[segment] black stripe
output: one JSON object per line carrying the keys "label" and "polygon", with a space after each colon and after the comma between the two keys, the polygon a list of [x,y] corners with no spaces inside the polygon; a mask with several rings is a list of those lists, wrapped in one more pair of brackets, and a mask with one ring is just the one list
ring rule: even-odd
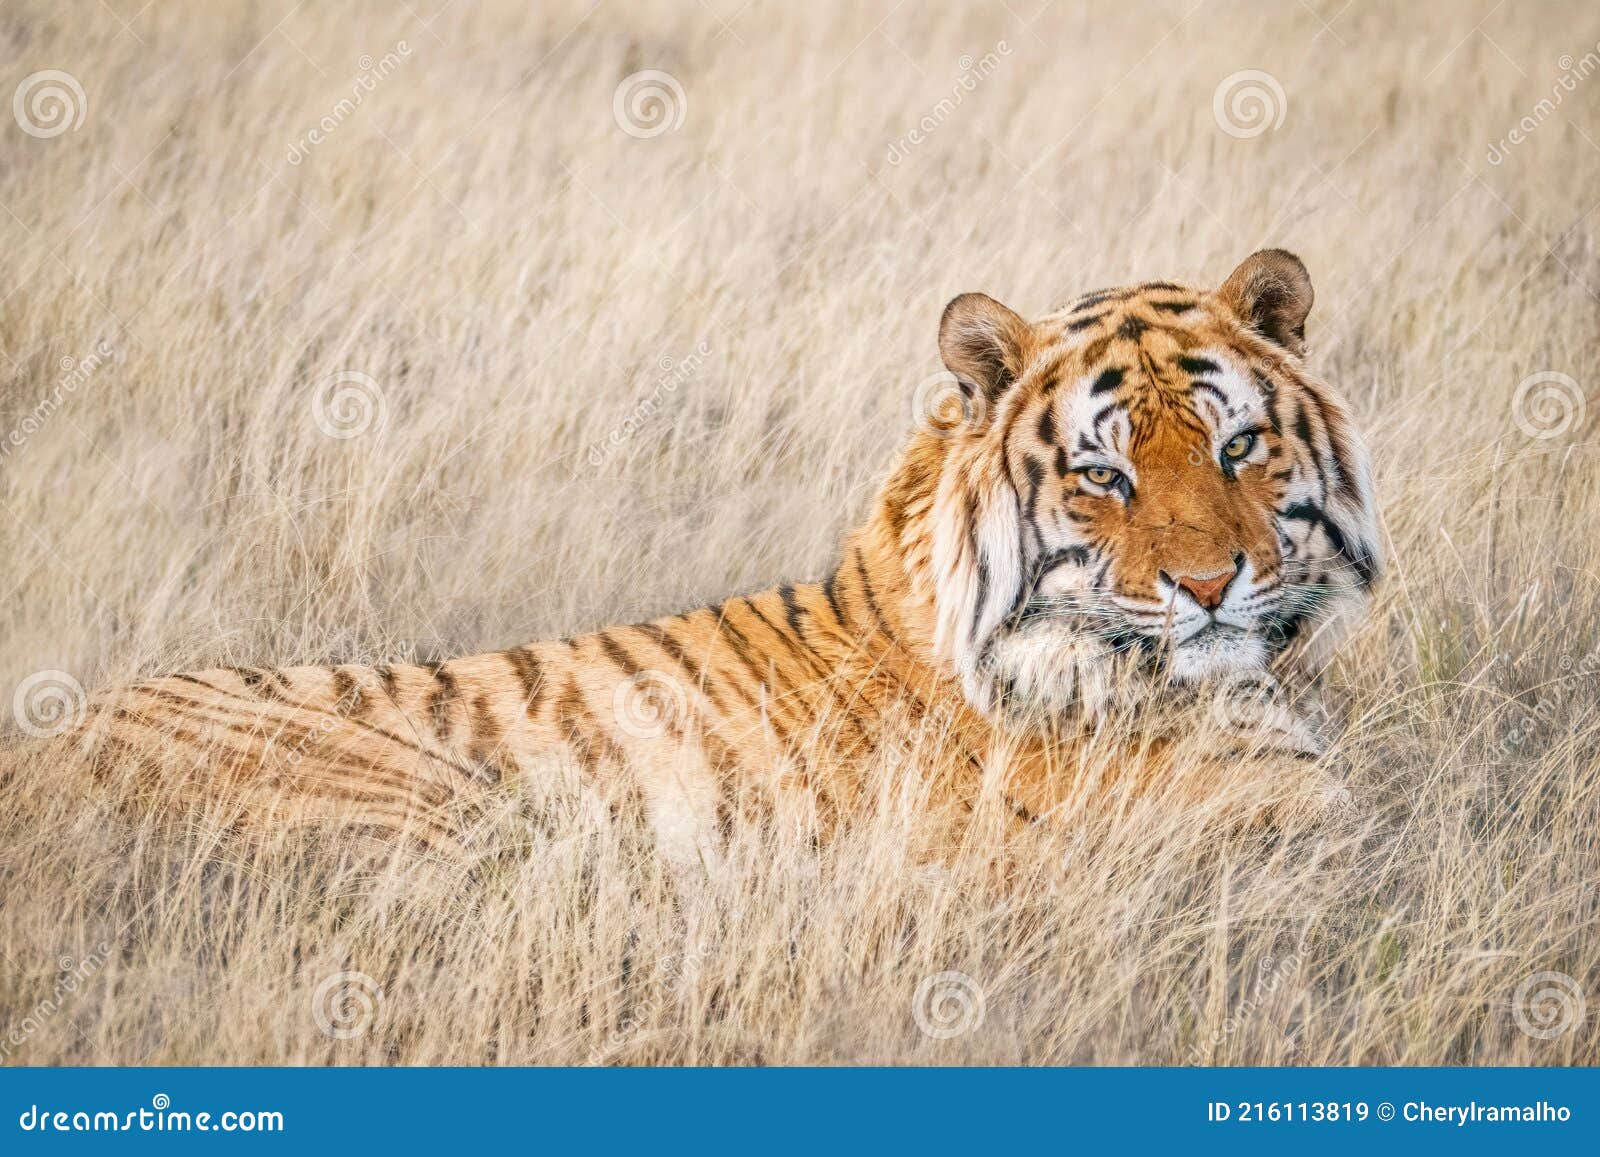
{"label": "black stripe", "polygon": [[704,692],[720,710],[726,712],[728,707],[717,685],[710,680],[708,672],[688,654],[678,639],[663,625],[655,623],[640,624],[636,629],[649,636],[677,663],[688,673],[694,684]]}
{"label": "black stripe", "polygon": [[[841,700],[834,687],[837,672],[830,669],[821,656],[802,639],[798,644],[779,627],[767,618],[751,598],[746,597],[742,601],[759,620],[793,652],[803,665],[810,668],[817,678],[815,684],[832,703],[836,711],[839,727],[849,726],[856,736],[856,743],[863,746],[869,745],[862,723],[850,713],[849,704]],[[799,698],[800,689],[795,687],[792,692]]]}
{"label": "black stripe", "polygon": [[638,625],[636,629],[650,637],[675,662],[687,671],[697,683],[700,679],[700,668],[686,653],[676,638],[661,624],[652,622]]}
{"label": "black stripe", "polygon": [[1071,353],[1061,353],[1036,373],[1036,380],[1040,382],[1040,394],[1047,399],[1062,382],[1061,373],[1063,366],[1072,359]]}
{"label": "black stripe", "polygon": [[[391,732],[384,728],[355,720],[346,720],[348,724],[429,758],[438,758],[419,744]],[[191,707],[208,708],[226,711],[226,707],[193,699],[189,699],[175,693],[152,688],[141,688],[160,698],[172,700]],[[206,722],[232,730],[236,729],[260,738],[257,724],[233,724],[208,716],[201,716]],[[331,714],[319,708],[300,707],[295,709],[317,714]],[[310,725],[294,721],[295,725],[309,731]]]}
{"label": "black stripe", "polygon": [[632,676],[639,673],[641,668],[619,645],[610,635],[608,631],[601,631],[596,636],[600,646],[607,656],[628,675]]}
{"label": "black stripe", "polygon": [[1355,503],[1359,503],[1359,497],[1355,490],[1354,480],[1346,460],[1347,448],[1338,434],[1336,425],[1332,419],[1329,404],[1316,390],[1302,387],[1303,397],[1310,400],[1316,409],[1327,446],[1328,469],[1334,473],[1334,489]]}
{"label": "black stripe", "polygon": [[1221,372],[1221,367],[1215,362],[1207,358],[1184,356],[1179,358],[1178,363],[1181,369],[1193,376],[1208,374],[1217,374]]}
{"label": "black stripe", "polygon": [[1029,492],[1027,507],[1031,511],[1034,505],[1045,471],[1043,462],[1029,454],[1024,461],[1024,472],[1029,485]]}
{"label": "black stripe", "polygon": [[977,587],[973,618],[969,631],[975,640],[978,625],[983,615],[984,607],[987,600],[990,583],[989,568],[983,552],[975,547],[974,552],[976,559]]}
{"label": "black stripe", "polygon": [[427,707],[434,730],[442,744],[448,745],[451,731],[450,709],[458,694],[458,688],[455,678],[440,664],[423,664],[432,670],[436,685]]}
{"label": "black stripe", "polygon": [[[334,682],[336,714],[351,714],[360,715],[364,708],[364,702],[360,686],[355,679],[341,667],[336,667],[331,671]],[[340,707],[347,704],[348,708]]]}
{"label": "black stripe", "polygon": [[381,681],[385,694],[399,707],[398,684],[398,676],[391,666],[384,664],[375,668],[375,672]]}
{"label": "black stripe", "polygon": [[1315,455],[1316,447],[1310,425],[1309,412],[1303,404],[1296,407],[1296,414],[1294,422],[1294,433],[1306,448]]}
{"label": "black stripe", "polygon": [[544,678],[543,668],[536,656],[528,648],[514,648],[501,652],[509,663],[522,685],[525,701],[525,710],[530,717],[535,715]]}
{"label": "black stripe", "polygon": [[587,719],[587,710],[575,683],[569,680],[557,706],[558,718],[565,727],[568,742],[581,763],[591,767],[595,761],[594,746],[580,724]]}
{"label": "black stripe", "polygon": [[1254,384],[1267,400],[1268,418],[1274,433],[1281,435],[1282,429],[1280,409],[1282,402],[1282,393],[1273,381],[1258,371],[1253,374]]}
{"label": "black stripe", "polygon": [[[785,604],[787,621],[798,637],[794,640],[776,624],[769,620],[749,596],[742,600],[762,623],[792,651],[804,666],[809,668],[816,677],[816,684],[837,709],[838,728],[848,725],[855,734],[857,744],[867,745],[868,741],[862,723],[852,715],[847,702],[842,701],[835,688],[838,672],[830,667],[826,660],[806,639],[798,624],[798,614],[802,610],[793,599],[793,587],[784,587],[779,592]],[[794,692],[797,696],[800,689],[794,688]]]}
{"label": "black stripe", "polygon": [[1035,565],[1028,586],[1027,597],[1018,600],[1009,621],[1014,624],[1026,621],[1030,616],[1030,601],[1037,592],[1038,585],[1049,572],[1059,565],[1069,565],[1086,566],[1090,560],[1090,552],[1086,546],[1074,545],[1044,554]]}
{"label": "black stripe", "polygon": [[1305,622],[1305,615],[1297,614],[1269,623],[1266,633],[1267,644],[1272,653],[1280,653],[1288,647],[1300,633]]}
{"label": "black stripe", "polygon": [[876,599],[865,569],[862,554],[858,546],[855,553],[857,573],[862,586],[863,596],[878,628],[892,645],[899,643],[897,637],[890,629]]}
{"label": "black stripe", "polygon": [[1113,402],[1107,405],[1094,416],[1091,424],[1095,437],[1104,441],[1104,437],[1101,432],[1100,426],[1103,421],[1115,413],[1122,411],[1121,404]]}
{"label": "black stripe", "polygon": [[1091,395],[1101,394],[1115,390],[1122,382],[1125,370],[1119,368],[1110,368],[1099,374],[1091,387]]}
{"label": "black stripe", "polygon": [[849,640],[855,641],[852,633],[853,623],[848,619],[845,610],[838,600],[837,584],[839,569],[834,569],[822,583],[821,589],[824,600],[840,633]]}
{"label": "black stripe", "polygon": [[1372,558],[1363,550],[1358,552],[1351,549],[1341,529],[1319,508],[1308,502],[1298,502],[1279,512],[1282,519],[1303,521],[1322,528],[1336,552],[1348,560],[1355,569],[1363,586],[1370,586],[1375,576],[1375,569]]}
{"label": "black stripe", "polygon": [[716,628],[719,632],[726,631],[731,635],[728,642],[735,655],[750,672],[760,686],[766,687],[768,674],[759,667],[752,655],[753,649],[748,639],[727,614],[728,607],[725,603],[717,619]]}
{"label": "black stripe", "polygon": [[232,669],[240,678],[246,688],[259,698],[277,701],[285,701],[286,697],[280,687],[281,679],[275,670],[240,667]]}
{"label": "black stripe", "polygon": [[[764,692],[768,689],[768,672],[763,671],[752,656],[753,647],[747,637],[727,615],[725,606],[714,628],[721,632],[727,632],[727,641],[735,656],[751,675],[759,689]],[[775,710],[768,710],[762,713],[766,722],[773,727],[781,743],[787,746],[790,742],[790,732],[777,717]],[[775,708],[779,700],[775,697],[769,701],[764,697],[751,696],[736,680],[730,680],[730,684],[738,691],[743,699],[758,708],[764,705]]]}
{"label": "black stripe", "polygon": [[820,678],[825,678],[830,674],[820,659],[802,638],[798,643],[793,639],[781,627],[766,617],[751,597],[741,599],[749,609],[795,656],[803,666],[807,667]]}
{"label": "black stripe", "polygon": [[[602,631],[598,636],[602,648],[611,659],[631,677],[643,672],[644,667],[607,632]],[[686,719],[679,718],[675,703],[672,710],[664,713],[666,725],[677,735],[681,736],[687,723]],[[685,669],[692,669],[683,656],[681,649],[661,629],[660,637],[674,643],[669,652]],[[646,624],[638,627],[643,633],[645,626],[654,626],[654,624]],[[694,675],[698,682],[701,676]]]}
{"label": "black stripe", "polygon": [[1085,295],[1074,302],[1069,312],[1076,313],[1101,304],[1106,301],[1120,298],[1126,295],[1123,291],[1115,290],[1100,290]]}
{"label": "black stripe", "polygon": [[1077,320],[1069,321],[1066,328],[1071,332],[1080,332],[1102,322],[1108,315],[1109,311],[1100,311]]}
{"label": "black stripe", "polygon": [[291,701],[291,694],[294,690],[293,686],[283,672],[278,670],[265,670],[259,689],[268,698],[287,703]]}
{"label": "black stripe", "polygon": [[809,647],[800,619],[803,610],[799,605],[795,597],[795,588],[791,585],[784,585],[779,588],[779,594],[784,604],[786,619],[795,636]]}

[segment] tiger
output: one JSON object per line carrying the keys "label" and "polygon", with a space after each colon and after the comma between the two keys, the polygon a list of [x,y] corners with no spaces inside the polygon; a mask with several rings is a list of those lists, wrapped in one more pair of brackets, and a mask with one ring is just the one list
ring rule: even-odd
{"label": "tiger", "polygon": [[1368,453],[1343,400],[1307,368],[1305,329],[1314,294],[1304,263],[1284,249],[1250,255],[1214,290],[1161,280],[1087,293],[1033,322],[980,292],[950,300],[938,326],[938,396],[899,449],[869,508],[821,581],[787,584],[647,622],[437,662],[211,669],[156,678],[119,690],[96,715],[98,752],[146,774],[205,770],[182,781],[201,798],[227,792],[242,826],[315,822],[407,833],[430,846],[460,847],[451,805],[467,792],[541,774],[556,762],[606,799],[637,804],[660,856],[686,870],[714,865],[735,826],[775,795],[804,796],[820,830],[837,830],[861,800],[870,761],[910,747],[913,734],[939,736],[933,780],[951,807],[968,808],[993,783],[1018,823],[1046,823],[1072,778],[1072,751],[1130,696],[1166,697],[1231,678],[1316,676],[1368,603],[1383,566]]}

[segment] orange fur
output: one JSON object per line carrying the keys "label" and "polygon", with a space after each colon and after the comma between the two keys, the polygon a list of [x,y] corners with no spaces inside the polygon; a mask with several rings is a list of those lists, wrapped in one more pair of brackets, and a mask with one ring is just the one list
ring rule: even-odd
{"label": "orange fur", "polygon": [[[1275,250],[1252,258],[1213,294],[1161,282],[1088,296],[1031,324],[981,294],[958,298],[946,312],[940,346],[960,392],[960,420],[927,422],[900,452],[865,523],[852,533],[826,582],[776,588],[665,619],[434,664],[213,670],[156,679],[109,696],[94,726],[107,758],[171,780],[189,797],[232,799],[246,827],[313,820],[382,825],[439,845],[457,842],[453,805],[482,787],[540,773],[550,760],[570,760],[614,803],[640,805],[670,863],[711,864],[731,824],[772,816],[786,798],[799,800],[823,837],[860,799],[871,759],[933,734],[940,807],[965,815],[993,775],[1018,822],[1042,816],[1072,788],[1073,748],[1086,724],[1121,701],[1127,667],[1147,669],[1143,686],[1158,692],[1174,673],[1315,663],[1328,644],[1325,627],[1358,604],[1379,570],[1365,458],[1341,405],[1299,360],[1310,287],[1297,260]],[[1222,600],[1231,568],[1284,592],[1258,632],[1218,626],[1216,648],[1187,656],[1172,626],[1190,590]],[[1257,426],[1237,464],[1215,446],[1233,409]],[[1090,443],[1115,467],[1076,461]],[[1146,774],[1159,774],[1161,759],[1140,757]]]}

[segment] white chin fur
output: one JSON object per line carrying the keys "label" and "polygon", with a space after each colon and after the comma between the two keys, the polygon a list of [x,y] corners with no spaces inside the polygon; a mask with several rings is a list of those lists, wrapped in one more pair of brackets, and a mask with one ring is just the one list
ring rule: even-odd
{"label": "white chin fur", "polygon": [[1173,649],[1169,658],[1169,669],[1172,682],[1178,685],[1188,685],[1231,674],[1264,670],[1267,666],[1268,654],[1263,640],[1257,635],[1217,635],[1201,638]]}

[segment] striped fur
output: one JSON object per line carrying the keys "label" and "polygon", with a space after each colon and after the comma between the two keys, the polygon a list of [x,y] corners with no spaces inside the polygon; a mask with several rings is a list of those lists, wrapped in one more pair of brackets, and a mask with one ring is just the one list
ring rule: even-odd
{"label": "striped fur", "polygon": [[[980,294],[956,299],[944,316],[940,348],[965,397],[961,422],[924,424],[901,451],[866,522],[846,538],[838,564],[823,582],[779,587],[665,619],[432,664],[220,669],[155,679],[109,696],[97,724],[106,752],[151,774],[180,772],[190,794],[233,800],[244,824],[268,827],[311,819],[405,830],[434,845],[455,842],[454,803],[563,760],[614,801],[642,805],[664,857],[679,866],[713,862],[732,824],[772,816],[774,798],[801,798],[823,835],[861,796],[869,760],[937,735],[937,780],[955,809],[970,807],[1002,747],[1007,754],[1001,787],[1017,817],[1038,816],[1060,797],[1074,721],[1097,717],[1131,686],[1117,671],[1149,674],[1148,688],[1321,662],[1338,622],[1360,607],[1381,566],[1363,446],[1336,396],[1307,372],[1300,353],[1311,288],[1297,259],[1273,250],[1250,259],[1211,293],[1163,282],[1090,294],[1031,324]],[[1190,590],[1212,591],[1230,567],[1236,573],[1209,612]]]}

